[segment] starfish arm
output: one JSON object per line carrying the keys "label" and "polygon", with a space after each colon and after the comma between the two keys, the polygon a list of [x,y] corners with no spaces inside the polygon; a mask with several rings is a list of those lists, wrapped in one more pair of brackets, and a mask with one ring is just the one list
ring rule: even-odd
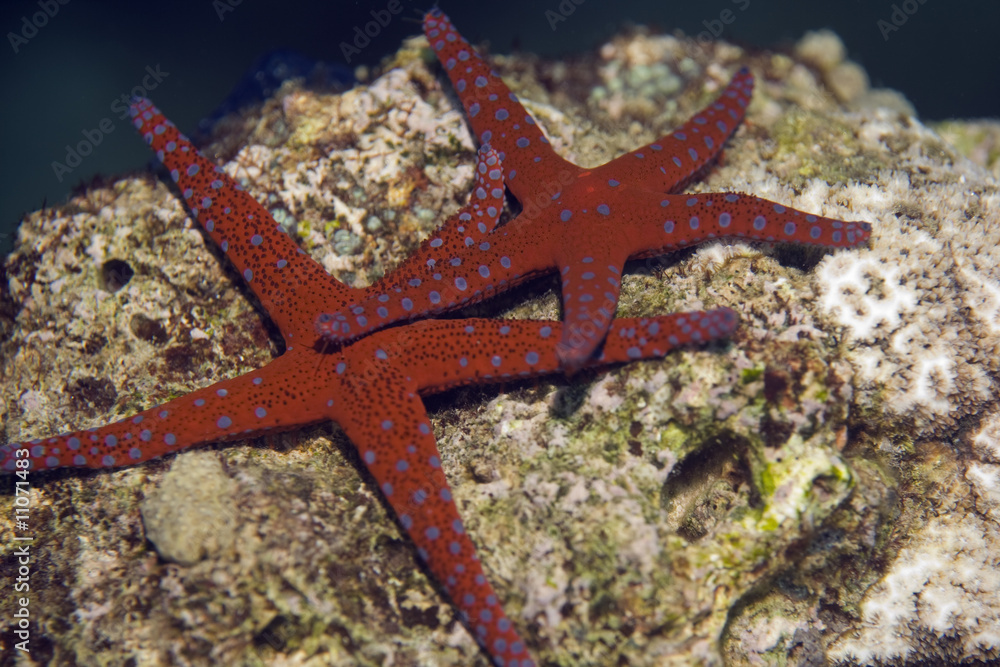
{"label": "starfish arm", "polygon": [[130,107],[134,125],[169,171],[194,216],[240,273],[286,339],[313,338],[314,314],[333,304],[340,305],[350,300],[351,290],[330,276],[286,234],[267,211],[217,166],[198,152],[186,137],[149,100],[138,98]]}
{"label": "starfish arm", "polygon": [[549,184],[549,190],[556,191],[581,171],[579,167],[568,162],[556,154],[534,120],[510,90],[455,28],[447,16],[435,8],[424,16],[423,27],[429,43],[444,67],[465,109],[475,136],[483,143],[488,143],[498,150],[507,172],[507,184],[512,194],[524,205],[541,184]]}
{"label": "starfish arm", "polygon": [[745,66],[739,70],[716,100],[679,128],[654,142],[625,154],[606,164],[592,170],[599,182],[613,180],[660,192],[675,192],[681,189],[714,161],[731,135],[737,130],[744,116],[752,94],[754,82],[753,76]]}
{"label": "starfish arm", "polygon": [[[558,354],[564,324],[553,321],[474,319],[426,320],[407,327],[380,332],[363,341],[387,352],[385,365],[402,364],[406,375],[415,381],[420,393],[428,394],[463,385],[497,382],[561,372],[562,368]],[[722,308],[706,312],[696,311],[644,318],[621,318],[613,321],[606,341],[599,353],[583,362],[582,367],[589,368],[646,358],[658,358],[681,346],[702,343],[728,337],[736,328],[737,316],[731,309]]]}
{"label": "starfish arm", "polygon": [[738,325],[738,317],[735,311],[726,306],[708,311],[690,311],[646,318],[621,318],[614,320],[605,344],[596,357],[589,359],[583,366],[587,368],[598,367],[609,364],[648,358],[658,358],[681,346],[701,344],[730,337]]}
{"label": "starfish arm", "polygon": [[233,379],[225,380],[102,427],[71,432],[48,438],[0,446],[0,471],[12,472],[18,469],[18,460],[28,460],[28,469],[42,470],[63,467],[109,468],[127,466],[201,444],[246,438],[269,431],[281,430],[329,419],[328,399],[316,385],[316,360],[314,355],[286,353],[263,368]]}
{"label": "starfish arm", "polygon": [[[647,257],[718,238],[729,237],[772,242],[783,242],[834,247],[851,247],[864,243],[870,236],[871,226],[864,222],[846,222],[809,214],[760,198],[734,193],[665,196],[621,187],[619,197],[590,211],[573,212],[571,220],[587,227],[597,228],[601,225],[617,242],[602,244],[574,244],[558,249],[557,259],[562,280],[563,322],[562,338],[558,353],[565,371],[573,373],[589,358],[605,336],[617,306],[622,268],[626,259]],[[618,210],[620,219],[609,230],[607,220]]]}
{"label": "starfish arm", "polygon": [[421,250],[422,263],[410,265],[406,284],[383,290],[378,285],[367,288],[364,297],[349,308],[338,311],[320,313],[315,320],[316,333],[332,342],[345,342],[392,324],[457,309],[479,302],[529,279],[553,271],[556,267],[550,251],[554,244],[548,241],[547,230],[538,230],[526,225],[511,224],[498,229],[488,236],[486,241],[468,246],[464,243]]}
{"label": "starfish arm", "polygon": [[706,194],[685,194],[641,198],[636,197],[630,217],[633,222],[631,258],[646,257],[718,238],[745,238],[749,240],[835,247],[853,247],[865,243],[871,235],[871,225],[866,222],[847,222],[806,213],[765,199],[738,193],[710,193]]}
{"label": "starfish arm", "polygon": [[565,371],[572,373],[579,369],[593,354],[607,334],[615,314],[621,287],[621,273],[628,254],[628,250],[618,238],[615,243],[591,244],[581,247],[572,246],[562,249],[557,258],[559,266],[563,307],[561,337],[557,352]]}
{"label": "starfish arm", "polygon": [[419,557],[459,610],[462,621],[482,647],[499,664],[534,665],[522,641],[504,611],[499,599],[484,573],[473,543],[466,532],[442,469],[434,435],[415,382],[403,377],[397,366],[401,361],[395,357],[388,367],[377,343],[373,346],[368,343],[379,337],[383,345],[391,332],[381,332],[357,344],[370,350],[371,373],[359,380],[356,366],[366,363],[355,354],[350,373],[352,404],[341,406],[335,418],[351,441],[357,444],[359,455],[393,509],[400,524],[415,544]]}
{"label": "starfish arm", "polygon": [[[425,320],[408,326],[381,331],[352,345],[350,358],[336,369],[353,401],[337,406],[333,416],[356,445],[360,456],[415,545],[421,559],[458,608],[464,623],[495,662],[506,665],[513,659],[521,659],[520,665],[531,665],[530,657],[484,574],[475,547],[464,528],[445,477],[431,426],[419,395],[441,391],[451,387],[559,372],[556,349],[561,327],[559,322],[512,320],[469,319],[446,321]],[[725,308],[706,313],[695,312],[643,319],[617,320],[600,355],[586,364],[590,367],[662,355],[681,345],[708,341],[730,335],[736,324],[736,314]]]}

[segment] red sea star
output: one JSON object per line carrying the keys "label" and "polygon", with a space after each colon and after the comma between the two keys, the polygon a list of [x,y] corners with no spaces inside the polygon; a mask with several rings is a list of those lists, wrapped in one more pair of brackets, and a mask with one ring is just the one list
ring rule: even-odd
{"label": "red sea star", "polygon": [[591,356],[607,332],[617,306],[622,270],[627,259],[647,257],[721,237],[743,237],[755,240],[841,247],[857,246],[869,239],[870,225],[864,222],[845,222],[807,214],[764,199],[737,193],[675,194],[713,161],[742,119],[752,91],[754,77],[745,69],[740,70],[718,100],[667,136],[594,169],[583,169],[559,157],[521,103],[437,8],[424,15],[424,31],[462,101],[475,135],[498,150],[507,172],[507,186],[526,209],[514,220],[497,230],[437,248],[421,263],[409,263],[366,290],[363,298],[342,311],[324,313],[317,318],[317,330],[331,341],[347,341],[394,322],[461,307],[531,278],[558,270],[562,276],[563,330],[558,353],[564,370],[575,371]]}
{"label": "red sea star", "polygon": [[[249,438],[256,434],[330,420],[337,422],[349,437],[429,569],[451,597],[477,641],[497,664],[526,666],[534,664],[482,570],[473,543],[466,534],[442,471],[435,440],[420,396],[467,384],[486,383],[558,372],[557,343],[563,326],[558,322],[469,319],[419,322],[377,332],[330,353],[312,330],[316,312],[349,304],[352,291],[329,275],[286,236],[267,211],[192,146],[147,100],[139,100],[131,107],[136,126],[164,162],[194,214],[239,271],[281,331],[287,351],[261,369],[209,386],[112,424],[0,447],[0,470],[16,473],[69,466],[104,468],[133,464],[203,443]],[[612,323],[610,336],[599,354],[585,361],[586,367],[662,355],[681,344],[724,338],[736,325],[735,313],[725,308],[705,313],[685,313],[645,319],[621,319]],[[476,233],[487,234],[497,222],[502,184],[498,156],[485,148],[478,164],[479,184],[471,205],[447,221],[435,237],[450,242],[463,237],[466,225],[477,220]]]}

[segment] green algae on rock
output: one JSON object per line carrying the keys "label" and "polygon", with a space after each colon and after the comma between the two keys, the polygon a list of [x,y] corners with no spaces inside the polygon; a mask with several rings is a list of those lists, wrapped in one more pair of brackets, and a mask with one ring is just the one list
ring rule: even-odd
{"label": "green algae on rock", "polygon": [[[456,391],[430,402],[443,466],[492,581],[529,636],[538,657],[556,664],[803,664],[995,659],[999,585],[995,578],[1000,467],[996,391],[1000,302],[1000,201],[996,180],[907,114],[858,105],[845,112],[825,85],[837,57],[809,61],[637,32],[571,64],[503,56],[495,64],[560,149],[585,164],[599,163],[667,132],[717,92],[738,63],[761,74],[746,125],[732,139],[724,161],[690,191],[740,190],[826,215],[874,222],[872,248],[829,254],[735,243],[710,245],[633,265],[623,281],[620,316],[727,305],[740,311],[741,326],[732,343],[572,379]],[[354,452],[339,433],[319,427],[238,445],[215,446],[129,469],[37,475],[32,496],[40,577],[32,609],[50,662],[92,664],[487,664],[353,463]],[[145,175],[86,190],[62,207],[28,215],[7,266],[3,313],[14,313],[2,346],[0,425],[8,441],[104,422],[264,363],[277,352],[265,324],[166,186]],[[290,84],[207,149],[258,199],[279,210],[303,247],[341,279],[368,283],[394,265],[466,197],[473,176],[474,148],[460,112],[419,53],[419,38],[408,43],[381,78],[343,95],[317,95]],[[227,490],[232,543],[174,564],[143,539],[142,511],[196,460]],[[557,292],[545,282],[484,307],[511,317],[557,317]],[[101,270],[111,259],[127,263],[134,275],[111,292]],[[953,574],[944,561],[957,550],[964,570]],[[926,577],[907,577],[917,563]]]}
{"label": "green algae on rock", "polygon": [[951,120],[935,124],[934,128],[947,142],[953,146],[964,156],[968,158],[976,164],[987,169],[996,177],[1000,177],[1000,121],[994,120],[965,121],[957,120]]}

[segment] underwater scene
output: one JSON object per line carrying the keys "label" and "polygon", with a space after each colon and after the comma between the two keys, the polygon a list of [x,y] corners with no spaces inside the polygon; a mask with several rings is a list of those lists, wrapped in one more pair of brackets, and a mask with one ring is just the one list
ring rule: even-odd
{"label": "underwater scene", "polygon": [[931,0],[816,5],[740,0],[667,8],[660,3],[569,0],[484,7],[388,0],[283,4],[228,0],[156,6],[38,0],[3,7],[13,105],[0,244],[0,667],[36,665],[910,666],[1000,664],[1000,89],[1000,48],[991,37],[1000,9]]}

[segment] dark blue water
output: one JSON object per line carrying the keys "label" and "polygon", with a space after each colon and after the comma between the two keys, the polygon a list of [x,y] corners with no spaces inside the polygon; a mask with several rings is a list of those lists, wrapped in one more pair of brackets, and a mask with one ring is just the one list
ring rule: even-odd
{"label": "dark blue water", "polygon": [[[123,118],[122,96],[138,85],[188,133],[223,102],[254,60],[271,50],[292,48],[313,59],[343,64],[347,54],[354,64],[371,63],[396,50],[404,37],[419,32],[419,25],[401,17],[417,18],[431,1],[396,0],[403,9],[362,48],[354,47],[355,29],[372,20],[371,11],[385,11],[388,0],[342,2],[215,0],[151,3],[74,0],[28,0],[0,3],[0,25],[6,37],[1,48],[3,158],[0,162],[0,256],[9,249],[10,234],[24,212],[63,201],[72,188],[99,175],[143,168],[151,156]],[[560,0],[506,0],[494,3],[440,0],[440,5],[473,43],[489,42],[494,53],[516,48],[552,57],[593,48],[627,22],[695,34],[713,26],[723,10],[732,9],[737,19],[724,27],[723,38],[751,45],[776,47],[793,43],[808,29],[831,28],[846,41],[850,57],[865,65],[874,85],[901,89],[925,119],[956,117],[995,117],[1000,115],[1000,3],[977,0],[840,1],[752,0],[677,1],[657,0],[561,0],[567,19],[552,26],[545,10],[559,11]],[[89,137],[96,146],[72,168],[66,147]]]}

